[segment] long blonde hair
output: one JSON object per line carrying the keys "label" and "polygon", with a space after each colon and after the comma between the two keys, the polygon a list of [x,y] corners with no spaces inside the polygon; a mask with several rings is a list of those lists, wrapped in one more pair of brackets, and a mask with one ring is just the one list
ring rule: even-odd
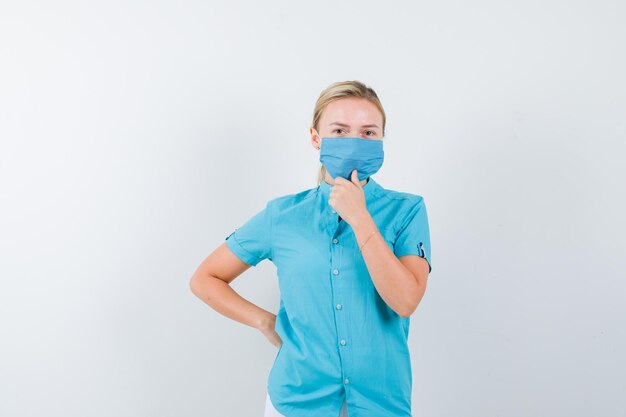
{"label": "long blonde hair", "polygon": [[[316,102],[313,114],[312,127],[319,133],[319,123],[322,114],[328,104],[337,100],[348,97],[356,97],[366,99],[375,105],[382,114],[382,134],[384,138],[386,120],[386,116],[381,103],[375,91],[370,87],[359,81],[354,80],[350,81],[336,82],[331,84],[321,92]],[[325,167],[321,165],[318,173],[317,186],[324,180],[326,171]]]}

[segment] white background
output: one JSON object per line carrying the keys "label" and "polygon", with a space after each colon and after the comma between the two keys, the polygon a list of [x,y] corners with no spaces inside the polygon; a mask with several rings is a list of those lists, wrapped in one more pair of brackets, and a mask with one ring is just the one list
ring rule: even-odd
{"label": "white background", "polygon": [[[625,378],[626,183],[626,5],[617,1],[527,1],[344,2],[244,1],[1,1],[0,13],[0,415],[8,417],[79,416],[262,416],[267,376],[277,349],[258,331],[219,315],[191,293],[188,280],[200,261],[271,198],[314,187],[320,160],[308,137],[314,103],[322,89],[334,81],[359,80],[376,89],[388,115],[384,165],[375,178],[384,187],[423,195],[429,211],[433,268],[424,299],[412,317],[410,335],[413,371],[413,412],[416,417],[603,417],[626,416]],[[239,294],[275,313],[280,302],[274,265],[265,261],[232,282]]]}

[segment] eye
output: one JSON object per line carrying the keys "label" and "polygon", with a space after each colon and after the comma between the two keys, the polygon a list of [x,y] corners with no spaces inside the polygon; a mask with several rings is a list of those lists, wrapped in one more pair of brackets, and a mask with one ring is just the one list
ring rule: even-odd
{"label": "eye", "polygon": [[366,133],[368,132],[372,132],[370,133],[372,134],[367,136],[372,136],[376,134],[374,131],[368,130],[370,131],[366,131]]}
{"label": "eye", "polygon": [[332,131],[334,132],[340,131],[343,129],[339,128],[337,128]]}

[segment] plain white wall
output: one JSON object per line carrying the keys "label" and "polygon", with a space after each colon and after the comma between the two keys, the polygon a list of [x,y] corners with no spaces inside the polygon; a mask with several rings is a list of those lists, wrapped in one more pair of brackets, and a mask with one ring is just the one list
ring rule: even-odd
{"label": "plain white wall", "polygon": [[[626,280],[626,167],[626,5],[616,1],[297,2],[285,1],[132,1],[2,1],[0,11],[0,415],[9,417],[76,416],[262,416],[267,376],[277,350],[257,331],[219,315],[189,292],[189,278],[202,259],[271,198],[313,187],[319,163],[307,132],[316,98],[329,83],[354,78],[376,89],[388,114],[385,163],[375,178],[385,187],[423,195],[428,205],[434,264],[425,297],[412,317],[410,344],[412,353],[414,415],[433,417],[625,416]],[[240,295],[276,313],[279,299],[274,265],[265,260],[232,283]]]}

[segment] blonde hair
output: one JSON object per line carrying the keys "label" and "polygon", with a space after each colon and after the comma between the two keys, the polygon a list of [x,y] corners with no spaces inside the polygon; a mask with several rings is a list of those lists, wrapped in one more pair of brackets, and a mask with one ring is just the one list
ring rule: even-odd
{"label": "blonde hair", "polygon": [[[355,80],[351,81],[336,82],[331,84],[321,92],[316,102],[313,114],[312,127],[319,133],[319,123],[321,116],[327,105],[334,101],[344,98],[351,97],[363,98],[374,104],[382,114],[382,132],[383,138],[385,133],[386,116],[381,103],[376,93],[373,89],[361,82]],[[325,167],[321,165],[318,173],[317,186],[324,180],[326,171]]]}

